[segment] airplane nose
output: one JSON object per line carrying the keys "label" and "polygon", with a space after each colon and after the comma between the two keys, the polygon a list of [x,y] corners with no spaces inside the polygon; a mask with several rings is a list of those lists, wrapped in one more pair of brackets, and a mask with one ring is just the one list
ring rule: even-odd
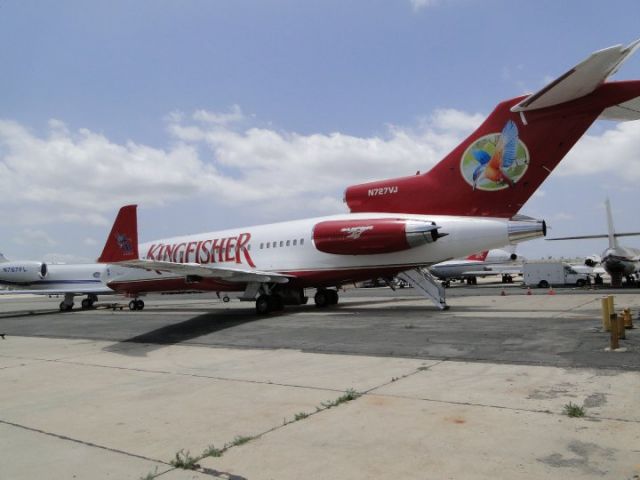
{"label": "airplane nose", "polygon": [[547,230],[546,222],[542,220],[535,220],[520,221],[509,221],[507,226],[508,230],[508,238],[510,243],[514,243],[546,236]]}

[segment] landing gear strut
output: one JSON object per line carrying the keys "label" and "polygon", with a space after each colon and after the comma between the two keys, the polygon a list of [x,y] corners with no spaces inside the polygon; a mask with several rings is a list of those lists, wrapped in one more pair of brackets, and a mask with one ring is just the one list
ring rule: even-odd
{"label": "landing gear strut", "polygon": [[65,296],[64,300],[59,304],[60,311],[64,311],[63,312],[72,310],[74,305],[74,295],[72,294],[67,293]]}
{"label": "landing gear strut", "polygon": [[145,305],[143,300],[139,299],[135,299],[130,301],[128,305],[130,310],[132,311],[143,310]]}

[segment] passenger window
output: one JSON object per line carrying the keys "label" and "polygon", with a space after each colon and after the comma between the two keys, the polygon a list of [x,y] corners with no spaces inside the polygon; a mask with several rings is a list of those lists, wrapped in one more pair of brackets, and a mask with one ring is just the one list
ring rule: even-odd
{"label": "passenger window", "polygon": [[270,248],[270,243],[268,242],[267,241],[266,246],[267,249]]}
{"label": "passenger window", "polygon": [[297,244],[297,239],[294,239],[293,242],[293,246],[296,246]]}
{"label": "passenger window", "polygon": [[282,241],[281,240],[279,246],[282,247],[284,246],[284,242]]}
{"label": "passenger window", "polygon": [[290,240],[287,240],[286,242],[286,246],[289,247],[290,245]]}
{"label": "passenger window", "polygon": [[302,246],[304,243],[304,239],[300,239],[300,245]]}
{"label": "passenger window", "polygon": [[263,249],[263,245],[264,247],[263,243],[260,243],[260,249]]}

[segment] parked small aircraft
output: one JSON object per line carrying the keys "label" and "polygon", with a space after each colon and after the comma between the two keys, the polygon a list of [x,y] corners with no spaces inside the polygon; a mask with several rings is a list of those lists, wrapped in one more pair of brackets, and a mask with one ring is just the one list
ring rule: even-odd
{"label": "parked small aircraft", "polygon": [[0,294],[14,294],[64,295],[65,299],[60,304],[60,309],[64,311],[72,310],[74,304],[73,300],[75,296],[87,296],[81,303],[83,309],[91,308],[98,299],[97,295],[112,294],[117,293],[103,283],[107,270],[107,266],[103,264],[49,264],[37,261],[9,261],[0,253],[0,285],[7,287]]}
{"label": "parked small aircraft", "polygon": [[634,274],[640,271],[640,249],[621,246],[618,242],[618,237],[636,236],[640,236],[640,232],[615,233],[610,203],[608,197],[605,201],[608,229],[608,234],[602,234],[552,238],[546,239],[551,241],[560,240],[571,240],[608,238],[609,245],[599,258],[597,255],[588,257],[585,261],[586,265],[592,267],[599,262],[607,273],[610,275],[612,286],[617,287],[621,287],[624,276],[629,284],[635,282]]}
{"label": "parked small aircraft", "polygon": [[451,280],[458,280],[465,281],[472,286],[477,283],[477,277],[482,277],[494,275],[500,275],[502,278],[502,283],[512,283],[514,275],[518,275],[522,273],[522,265],[517,254],[515,252],[515,246],[508,246],[500,249],[494,249],[471,255],[463,259],[455,259],[439,263],[429,267],[429,271],[440,280],[445,288],[450,285]]}

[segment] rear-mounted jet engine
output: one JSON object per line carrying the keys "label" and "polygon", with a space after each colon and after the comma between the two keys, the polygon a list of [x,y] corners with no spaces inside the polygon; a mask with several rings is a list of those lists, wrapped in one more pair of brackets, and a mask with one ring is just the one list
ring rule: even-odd
{"label": "rear-mounted jet engine", "polygon": [[313,232],[313,239],[317,249],[326,253],[345,255],[364,255],[390,253],[405,250],[433,242],[445,234],[438,233],[439,226],[432,222],[389,218],[387,219],[371,219],[324,221],[315,225]]}

